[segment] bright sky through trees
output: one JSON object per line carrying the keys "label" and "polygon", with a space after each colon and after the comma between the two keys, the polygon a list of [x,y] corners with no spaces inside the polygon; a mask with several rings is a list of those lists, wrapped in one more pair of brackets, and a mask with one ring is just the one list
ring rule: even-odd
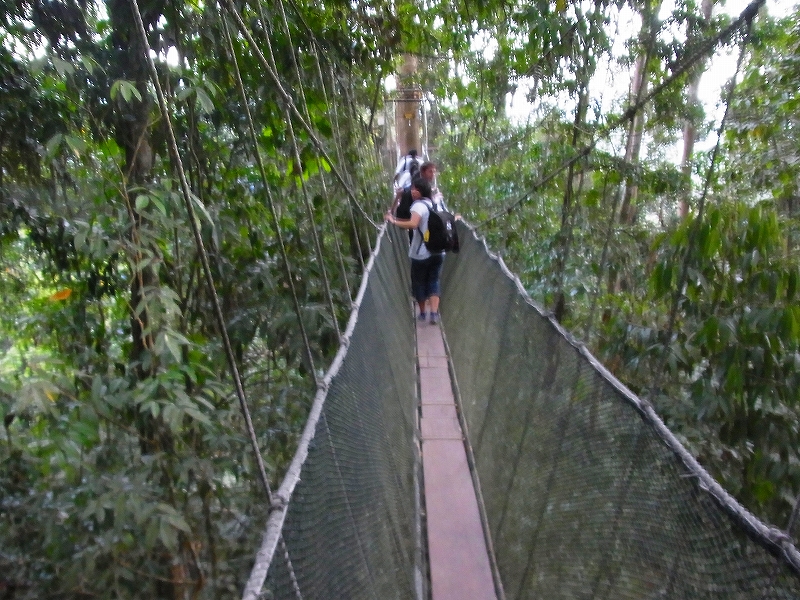
{"label": "bright sky through trees", "polygon": [[[739,48],[731,46],[718,47],[700,81],[699,96],[705,108],[707,120],[713,120],[715,129],[724,113],[724,103],[720,100],[724,87],[734,74]],[[598,69],[593,85],[594,101],[602,107],[604,113],[624,99],[632,78],[632,70],[628,67],[621,67],[618,62],[605,60]],[[638,17],[626,6],[616,20],[612,20],[610,27],[614,29],[611,34],[614,44],[613,53],[616,60],[626,53],[625,42],[634,36],[640,25]],[[509,117],[519,122],[524,122],[533,117],[537,106],[525,99],[531,87],[521,80],[515,94],[508,94],[506,107]],[[722,10],[735,19],[749,5],[748,0],[730,0],[715,5],[715,14]],[[789,2],[778,0],[767,0],[765,8],[772,17],[783,17],[789,14],[792,6]],[[713,134],[697,141],[697,149],[702,151],[712,147],[717,137]],[[553,100],[549,99],[549,104],[555,104],[565,110],[573,104],[567,96]],[[661,18],[665,20],[674,9],[674,2],[665,2],[662,7]],[[677,163],[680,159],[680,146],[682,142],[678,142],[668,157]],[[494,50],[494,40],[488,39],[484,51],[491,54]],[[682,35],[676,31],[675,35]]]}

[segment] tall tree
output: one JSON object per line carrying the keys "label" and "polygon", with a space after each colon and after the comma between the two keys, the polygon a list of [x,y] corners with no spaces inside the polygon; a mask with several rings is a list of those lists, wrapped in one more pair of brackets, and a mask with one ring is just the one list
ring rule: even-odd
{"label": "tall tree", "polygon": [[[571,63],[570,67],[571,75],[568,91],[575,102],[571,134],[568,142],[571,154],[581,154],[581,145],[588,142],[584,133],[593,129],[587,121],[590,101],[590,87],[599,60],[610,51],[609,41],[604,25],[609,4],[601,1],[596,1],[585,14],[579,7],[574,7],[575,15],[566,38],[572,48],[570,52]],[[561,210],[561,226],[555,242],[556,259],[553,271],[554,302],[553,307],[555,318],[560,322],[564,320],[567,310],[567,294],[565,288],[565,274],[572,244],[576,216],[579,209],[580,193],[575,191],[575,183],[582,191],[585,176],[584,165],[571,160],[566,170]]]}
{"label": "tall tree", "polygon": [[[309,353],[320,366],[334,355],[339,322],[351,310],[347,279],[358,274],[363,249],[347,252],[338,231],[352,231],[361,240],[373,234],[367,217],[380,212],[376,182],[385,181],[370,153],[362,153],[372,135],[363,116],[398,49],[387,41],[399,25],[388,5],[342,7],[295,4],[282,16],[281,6],[240,6],[244,31],[235,27],[237,13],[209,6],[139,3],[147,40],[138,35],[132,1],[111,0],[103,7],[89,2],[11,2],[2,13],[5,41],[0,52],[0,207],[3,217],[0,260],[13,276],[0,285],[7,308],[1,320],[0,411],[4,421],[0,485],[4,490],[0,535],[2,586],[17,588],[16,597],[229,597],[239,592],[242,562],[250,559],[263,518],[264,493],[254,469],[213,307],[213,293],[220,297],[224,324],[249,393],[256,440],[273,484],[279,480],[304,422],[316,377],[302,358]],[[183,167],[216,286],[207,288],[178,181]],[[157,108],[148,60],[153,57],[168,111]],[[168,150],[168,126],[174,129],[180,163]],[[301,319],[310,332],[305,341],[295,325]]]}
{"label": "tall tree", "polygon": [[[699,93],[700,83],[707,61],[701,61],[691,70],[687,86],[687,106],[689,111],[684,121],[683,134],[683,149],[681,159],[681,170],[687,186],[686,195],[691,193],[691,180],[694,149],[694,145],[698,134],[697,129],[698,122],[702,117],[703,112],[699,102]],[[687,46],[691,47],[693,43],[707,33],[714,5],[714,0],[702,0],[699,18],[691,21],[688,33]],[[679,215],[683,220],[688,217],[690,204],[686,196],[680,200]]]}

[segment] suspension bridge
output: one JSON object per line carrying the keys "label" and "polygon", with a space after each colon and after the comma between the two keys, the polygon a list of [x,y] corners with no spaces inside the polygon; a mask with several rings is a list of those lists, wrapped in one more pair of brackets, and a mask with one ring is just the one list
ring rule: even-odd
{"label": "suspension bridge", "polygon": [[[302,307],[293,283],[302,279],[284,240],[282,222],[307,216],[309,242],[336,334],[340,333],[313,204],[322,199],[346,297],[351,297],[337,217],[327,199],[346,196],[341,218],[352,224],[353,256],[363,259],[357,220],[373,224],[374,208],[359,203],[369,193],[347,171],[351,133],[342,124],[362,110],[350,94],[352,85],[326,56],[331,44],[349,45],[335,36],[317,38],[296,6],[288,19],[283,5],[251,7],[227,1],[209,7],[210,18],[199,19],[221,60],[214,67],[235,100],[221,110],[224,137],[204,139],[205,123],[191,111],[172,109],[174,99],[206,98],[203,85],[173,86],[187,74],[169,71],[149,42],[172,43],[166,23],[191,24],[147,10],[144,20],[137,2],[108,4],[116,20],[135,26],[129,39],[112,20],[109,47],[125,59],[102,72],[114,75],[126,125],[98,156],[110,165],[120,149],[125,155],[125,210],[130,216],[131,273],[141,277],[132,305],[146,298],[152,258],[139,233],[151,234],[141,209],[160,198],[135,191],[161,176],[151,166],[170,154],[168,196],[180,189],[201,270],[210,291],[196,301],[212,304],[270,509],[260,539],[242,590],[242,600],[507,600],[712,598],[780,600],[800,598],[800,553],[788,532],[759,520],[716,482],[664,423],[651,405],[627,389],[576,339],[530,299],[520,282],[469,225],[460,221],[461,252],[445,259],[440,326],[416,322],[411,301],[406,232],[380,226],[338,353],[321,381],[295,454],[278,489],[271,489],[247,407],[224,313],[196,207],[203,209],[204,186],[212,189],[216,174],[201,167],[206,143],[251,147],[230,157],[231,167],[247,166],[248,178],[261,181],[264,214],[276,237],[268,259],[280,265],[302,331]],[[739,35],[746,39],[763,0],[756,0],[714,36],[691,41],[652,88],[643,87],[625,110],[603,122],[586,142],[486,221],[509,214],[549,181],[564,174],[622,127],[629,128],[645,106],[693,71],[722,42]],[[396,141],[403,152],[420,141],[421,90],[408,87],[395,100]],[[71,148],[76,168],[87,170],[81,138],[59,133],[47,143],[49,157],[59,137]],[[277,201],[290,184],[274,183],[280,166],[296,183],[297,214]],[[273,129],[251,113],[267,88],[269,105],[260,117],[284,121],[285,129]],[[155,92],[161,119],[155,120],[147,103],[124,98],[145,89]],[[111,106],[88,66],[91,96],[102,97],[103,113]],[[96,186],[82,175],[65,200]],[[190,575],[173,573],[173,591],[176,598]],[[697,213],[701,214],[716,158],[714,152]],[[306,373],[317,373],[305,331]],[[120,233],[111,228],[97,233],[102,246]],[[204,50],[199,61],[189,50],[186,64],[200,65],[213,54]],[[127,576],[135,581],[141,574],[113,555]],[[98,500],[98,529],[112,512]],[[27,80],[11,70],[15,85],[28,96]],[[58,57],[56,72],[68,71],[72,87],[72,65]],[[355,110],[337,113],[336,94]],[[360,55],[342,51],[349,71]],[[149,133],[156,121],[160,130],[152,149]],[[192,157],[195,179],[183,165],[183,157]],[[321,104],[333,107],[328,119],[319,118]],[[76,108],[65,94],[64,117]],[[304,178],[315,169],[323,174],[318,182]],[[407,63],[405,75],[411,82],[414,64]],[[368,5],[363,17],[376,22]],[[165,278],[154,291],[173,285]],[[208,196],[226,196],[223,187]],[[251,232],[265,224],[252,220]],[[19,29],[30,35],[27,19]],[[727,107],[736,87],[729,86]]]}
{"label": "suspension bridge", "polygon": [[462,252],[447,257],[442,280],[442,328],[416,323],[410,304],[405,232],[382,229],[367,268],[341,347],[317,395],[297,453],[279,489],[272,495],[272,509],[242,598],[302,599],[597,598],[800,598],[800,553],[783,531],[759,521],[714,481],[662,422],[651,406],[627,390],[581,345],[530,300],[519,282],[476,234],[461,223]]}
{"label": "suspension bridge", "polygon": [[[669,598],[800,599],[800,554],[787,533],[758,520],[717,483],[671,433],[650,405],[630,392],[579,343],[531,301],[518,281],[463,222],[462,251],[446,260],[443,277],[441,329],[425,329],[415,321],[410,303],[406,233],[381,228],[339,351],[319,387],[297,451],[278,490],[265,485],[271,507],[242,599],[476,599],[579,598],[616,599]],[[755,0],[741,15],[608,126],[608,131],[626,122],[721,41],[751,22],[761,1]],[[236,26],[282,93],[296,118],[324,156],[322,146],[234,8],[226,3]],[[418,140],[417,95],[398,100],[396,117],[407,129],[401,149]],[[590,153],[600,136],[540,184]]]}

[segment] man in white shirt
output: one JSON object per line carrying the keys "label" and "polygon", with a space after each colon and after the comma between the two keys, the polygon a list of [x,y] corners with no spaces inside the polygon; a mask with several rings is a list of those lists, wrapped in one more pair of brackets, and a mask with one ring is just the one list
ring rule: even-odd
{"label": "man in white shirt", "polygon": [[443,203],[443,195],[438,188],[435,181],[437,169],[436,164],[431,161],[425,161],[420,167],[420,176],[428,181],[431,186],[431,199],[436,203]]}
{"label": "man in white shirt", "polygon": [[397,165],[393,181],[395,189],[401,189],[410,186],[412,180],[417,174],[419,163],[417,157],[417,153],[416,149],[410,149],[406,155],[401,157]]}

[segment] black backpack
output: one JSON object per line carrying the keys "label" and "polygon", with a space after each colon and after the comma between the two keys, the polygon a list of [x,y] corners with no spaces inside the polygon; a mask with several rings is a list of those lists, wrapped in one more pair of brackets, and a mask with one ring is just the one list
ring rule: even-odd
{"label": "black backpack", "polygon": [[406,162],[406,167],[408,170],[412,181],[419,175],[420,171],[420,164],[417,158],[415,156],[410,163]]}
{"label": "black backpack", "polygon": [[[411,219],[411,206],[413,203],[413,198],[411,194],[411,187],[410,184],[402,189],[400,200],[395,210],[395,217],[402,219]],[[420,169],[420,164],[415,156],[410,162],[406,161],[404,165],[404,170],[408,170],[412,182],[419,175]]]}
{"label": "black backpack", "polygon": [[413,199],[410,187],[407,188],[404,188],[401,194],[400,200],[395,210],[395,217],[402,219],[411,219],[411,206],[413,203]]}
{"label": "black backpack", "polygon": [[423,233],[423,240],[428,250],[432,253],[444,251],[457,253],[459,250],[459,243],[454,215],[444,208],[441,203],[436,204],[425,202],[429,209],[428,226],[428,230]]}

